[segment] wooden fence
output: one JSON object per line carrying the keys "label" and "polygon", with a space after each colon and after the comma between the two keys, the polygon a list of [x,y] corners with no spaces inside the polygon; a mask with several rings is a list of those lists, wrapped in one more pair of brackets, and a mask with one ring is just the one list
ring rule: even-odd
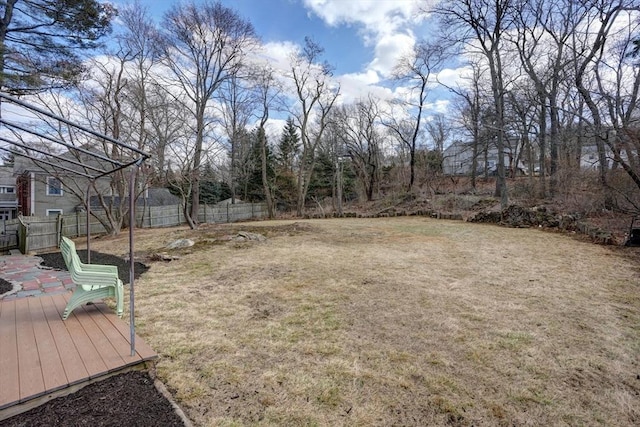
{"label": "wooden fence", "polygon": [[[52,217],[40,217],[30,216],[6,221],[5,228],[8,234],[12,233],[17,235],[18,244],[22,253],[57,247],[60,235],[71,237],[85,236],[87,228],[87,218],[86,213],[79,213]],[[201,205],[198,217],[199,223],[223,223],[265,218],[268,214],[266,204],[241,203],[215,206]],[[136,227],[143,228],[154,228],[178,226],[186,223],[181,205],[170,206],[137,208],[136,213]],[[95,236],[107,232],[101,222],[92,215],[90,219],[90,233]],[[96,210],[91,213],[97,216],[101,215],[101,210]]]}
{"label": "wooden fence", "polygon": [[19,224],[17,220],[7,221],[9,220],[2,220],[2,227],[0,230],[0,254],[5,253],[13,249],[18,249],[19,247],[18,242]]}

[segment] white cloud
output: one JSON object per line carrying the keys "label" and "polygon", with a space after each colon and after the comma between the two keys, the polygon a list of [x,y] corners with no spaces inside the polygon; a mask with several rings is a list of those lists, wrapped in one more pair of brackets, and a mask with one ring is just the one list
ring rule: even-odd
{"label": "white cloud", "polygon": [[368,30],[376,32],[385,31],[393,31],[408,21],[417,19],[417,13],[423,1],[417,0],[304,0],[305,6],[331,26],[336,26],[342,24],[359,24],[365,26]]}
{"label": "white cloud", "polygon": [[368,70],[362,73],[344,74],[335,78],[341,84],[341,95],[338,101],[342,104],[348,104],[367,97],[370,94],[381,99],[392,99],[392,94],[390,90],[378,85],[380,78],[377,72],[373,70]]}
{"label": "white cloud", "polygon": [[384,77],[388,77],[399,58],[415,45],[415,38],[409,28],[418,24],[424,16],[419,13],[421,7],[426,3],[422,0],[304,0],[305,6],[331,26],[346,25],[354,25],[361,26],[361,34],[364,44],[374,46],[375,57],[368,66],[368,70],[372,70]]}
{"label": "white cloud", "polygon": [[437,75],[437,81],[450,88],[464,87],[468,86],[469,82],[473,72],[470,66],[463,66],[465,67],[453,68],[446,68],[440,71]]}
{"label": "white cloud", "polygon": [[290,70],[292,54],[298,52],[300,48],[297,44],[287,41],[282,42],[270,42],[263,44],[262,49],[253,58],[254,61],[268,63],[274,70],[286,71]]}
{"label": "white cloud", "polygon": [[443,114],[447,112],[450,101],[444,99],[440,99],[425,105],[425,110],[430,111],[434,113],[438,113]]}
{"label": "white cloud", "polygon": [[375,57],[368,66],[369,69],[377,72],[384,77],[389,77],[401,57],[411,52],[415,43],[415,39],[412,34],[402,33],[393,34],[381,36],[377,43],[375,50]]}

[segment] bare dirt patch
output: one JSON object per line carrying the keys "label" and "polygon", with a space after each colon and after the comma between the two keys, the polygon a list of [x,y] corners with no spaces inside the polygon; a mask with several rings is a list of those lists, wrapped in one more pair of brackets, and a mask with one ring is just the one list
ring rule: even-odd
{"label": "bare dirt patch", "polygon": [[[395,425],[637,425],[640,420],[640,348],[637,344],[640,333],[639,249],[605,247],[534,229],[516,229],[414,217],[375,219],[344,219],[290,222],[280,221],[240,224],[193,231],[187,229],[145,230],[135,235],[140,255],[159,251],[174,238],[215,239],[183,251],[178,260],[152,263],[150,270],[137,281],[138,332],[160,355],[156,373],[197,425]],[[220,236],[243,230],[266,235],[266,242],[219,242]],[[98,239],[92,247],[102,252],[126,253],[125,237]]]}

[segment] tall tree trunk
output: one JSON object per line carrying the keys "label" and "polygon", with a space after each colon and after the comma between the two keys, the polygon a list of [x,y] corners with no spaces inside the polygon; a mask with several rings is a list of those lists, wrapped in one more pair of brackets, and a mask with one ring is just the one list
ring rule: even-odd
{"label": "tall tree trunk", "polygon": [[538,94],[540,99],[539,126],[539,168],[540,198],[546,198],[547,194],[546,171],[546,159],[547,125],[546,115],[547,111],[544,92],[540,91]]}
{"label": "tall tree trunk", "polygon": [[260,140],[261,160],[261,174],[264,196],[265,194],[265,200],[267,204],[268,215],[269,219],[275,218],[274,217],[273,201],[269,184],[267,171],[268,167],[267,160],[267,142],[264,128],[262,122],[258,132]]}

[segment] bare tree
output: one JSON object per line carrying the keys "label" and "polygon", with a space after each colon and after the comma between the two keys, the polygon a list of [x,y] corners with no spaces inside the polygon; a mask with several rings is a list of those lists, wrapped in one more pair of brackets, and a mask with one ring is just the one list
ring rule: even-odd
{"label": "bare tree", "polygon": [[251,148],[247,128],[257,101],[255,94],[248,86],[249,82],[237,74],[231,76],[222,83],[218,92],[220,116],[225,135],[228,142],[229,163],[229,184],[231,191],[231,202],[235,204],[238,179],[243,173],[242,168]]}
{"label": "bare tree", "polygon": [[410,176],[407,191],[411,191],[415,181],[416,152],[423,118],[429,93],[428,86],[431,82],[432,76],[443,63],[443,50],[441,46],[422,41],[416,44],[412,52],[401,58],[394,71],[395,78],[399,81],[407,83],[411,92],[407,99],[397,102],[403,106],[403,112],[398,115],[388,117],[384,122],[391,134],[407,148],[409,152]]}
{"label": "bare tree", "polygon": [[[572,69],[572,57],[569,51],[571,39],[577,31],[589,8],[588,4],[569,0],[534,0],[521,3],[521,7],[514,8],[515,37],[509,38],[516,47],[523,69],[535,85],[539,104],[539,114],[540,182],[541,196],[546,197],[546,167],[547,141],[549,148],[549,171],[550,175],[549,190],[552,196],[556,191],[561,125],[560,121],[563,108],[559,101],[561,86],[570,76]],[[547,139],[547,117],[550,125]]]}
{"label": "bare tree", "polygon": [[337,109],[333,117],[335,122],[338,137],[342,142],[346,152],[351,161],[367,201],[372,201],[379,183],[381,156],[381,118],[378,104],[379,100],[370,95],[365,99],[361,99],[354,104],[342,106]]}
{"label": "bare tree", "polygon": [[259,118],[258,131],[258,135],[260,148],[261,176],[262,184],[269,218],[273,218],[275,214],[273,198],[271,190],[271,186],[268,180],[267,140],[265,127],[269,118],[269,112],[273,105],[277,103],[281,95],[281,91],[276,81],[274,74],[274,70],[265,64],[254,71],[252,78],[254,82],[254,89],[259,102],[258,113]]}
{"label": "bare tree", "polygon": [[502,49],[503,39],[511,25],[510,15],[515,2],[511,0],[460,0],[453,2],[446,0],[441,2],[433,9],[441,19],[446,37],[452,41],[462,41],[466,50],[479,54],[486,60],[490,74],[495,116],[496,146],[498,154],[496,189],[496,196],[500,197],[502,207],[506,208],[508,204],[508,194],[505,176],[504,159],[504,141],[505,137],[504,116],[504,108],[505,88],[501,47]]}
{"label": "bare tree", "polygon": [[440,154],[444,151],[444,147],[449,139],[452,132],[452,128],[450,123],[443,114],[436,114],[432,116],[432,120],[428,121],[427,122],[425,127],[428,134],[431,138],[433,142],[433,149]]}
{"label": "bare tree", "polygon": [[462,128],[466,130],[471,138],[470,147],[472,152],[471,179],[472,190],[476,191],[476,180],[478,172],[478,159],[479,155],[482,150],[481,143],[482,111],[484,104],[485,95],[482,86],[482,78],[485,70],[478,62],[469,62],[469,66],[472,72],[467,82],[454,88],[449,86],[449,90],[457,95],[460,100],[459,105],[460,117]]}
{"label": "bare tree", "polygon": [[220,4],[206,0],[197,4],[192,1],[174,6],[165,16],[163,26],[163,62],[172,72],[174,79],[190,103],[186,106],[192,114],[194,122],[195,139],[190,171],[192,180],[191,201],[190,209],[185,210],[185,217],[190,227],[196,228],[199,208],[199,196],[200,176],[203,159],[203,153],[206,149],[205,138],[213,118],[206,111],[222,83],[236,74],[243,65],[243,60],[247,52],[256,43],[256,38],[253,26],[242,18],[234,11]]}
{"label": "bare tree", "polygon": [[[607,44],[616,39],[614,32],[617,20],[624,12],[638,10],[637,0],[617,0],[609,2],[583,2],[591,8],[584,21],[580,24],[591,33],[581,41],[576,35],[573,39],[573,45],[575,56],[575,80],[577,89],[584,100],[590,113],[594,134],[598,143],[601,182],[605,191],[605,206],[612,207],[612,197],[605,190],[609,188],[607,180],[607,160],[605,146],[611,150],[614,161],[622,167],[638,188],[640,188],[640,171],[628,160],[637,156],[637,147],[634,155],[632,150],[626,152],[627,159],[622,153],[621,146],[617,143],[619,137],[631,136],[636,124],[629,128],[630,119],[636,119],[640,76],[635,68],[630,82],[621,80],[621,74],[625,68],[623,63],[628,60],[633,48],[630,33],[625,33],[621,54],[614,57],[619,63],[613,66],[613,74],[616,75],[613,87],[615,94],[612,96],[606,93],[612,87],[606,87],[603,82],[603,76],[612,70],[611,65],[607,63],[607,55],[613,53],[607,50]],[[606,107],[602,109],[599,104],[598,95],[604,100]],[[616,134],[612,135],[610,131],[616,129]]]}
{"label": "bare tree", "polygon": [[322,139],[323,133],[328,123],[329,114],[340,92],[340,87],[331,83],[331,67],[326,63],[318,63],[324,49],[309,38],[305,38],[305,45],[301,52],[297,52],[292,58],[291,72],[290,77],[294,85],[296,97],[295,104],[291,113],[299,130],[302,144],[302,150],[297,179],[297,215],[302,215],[311,178],[314,169],[316,150]]}

